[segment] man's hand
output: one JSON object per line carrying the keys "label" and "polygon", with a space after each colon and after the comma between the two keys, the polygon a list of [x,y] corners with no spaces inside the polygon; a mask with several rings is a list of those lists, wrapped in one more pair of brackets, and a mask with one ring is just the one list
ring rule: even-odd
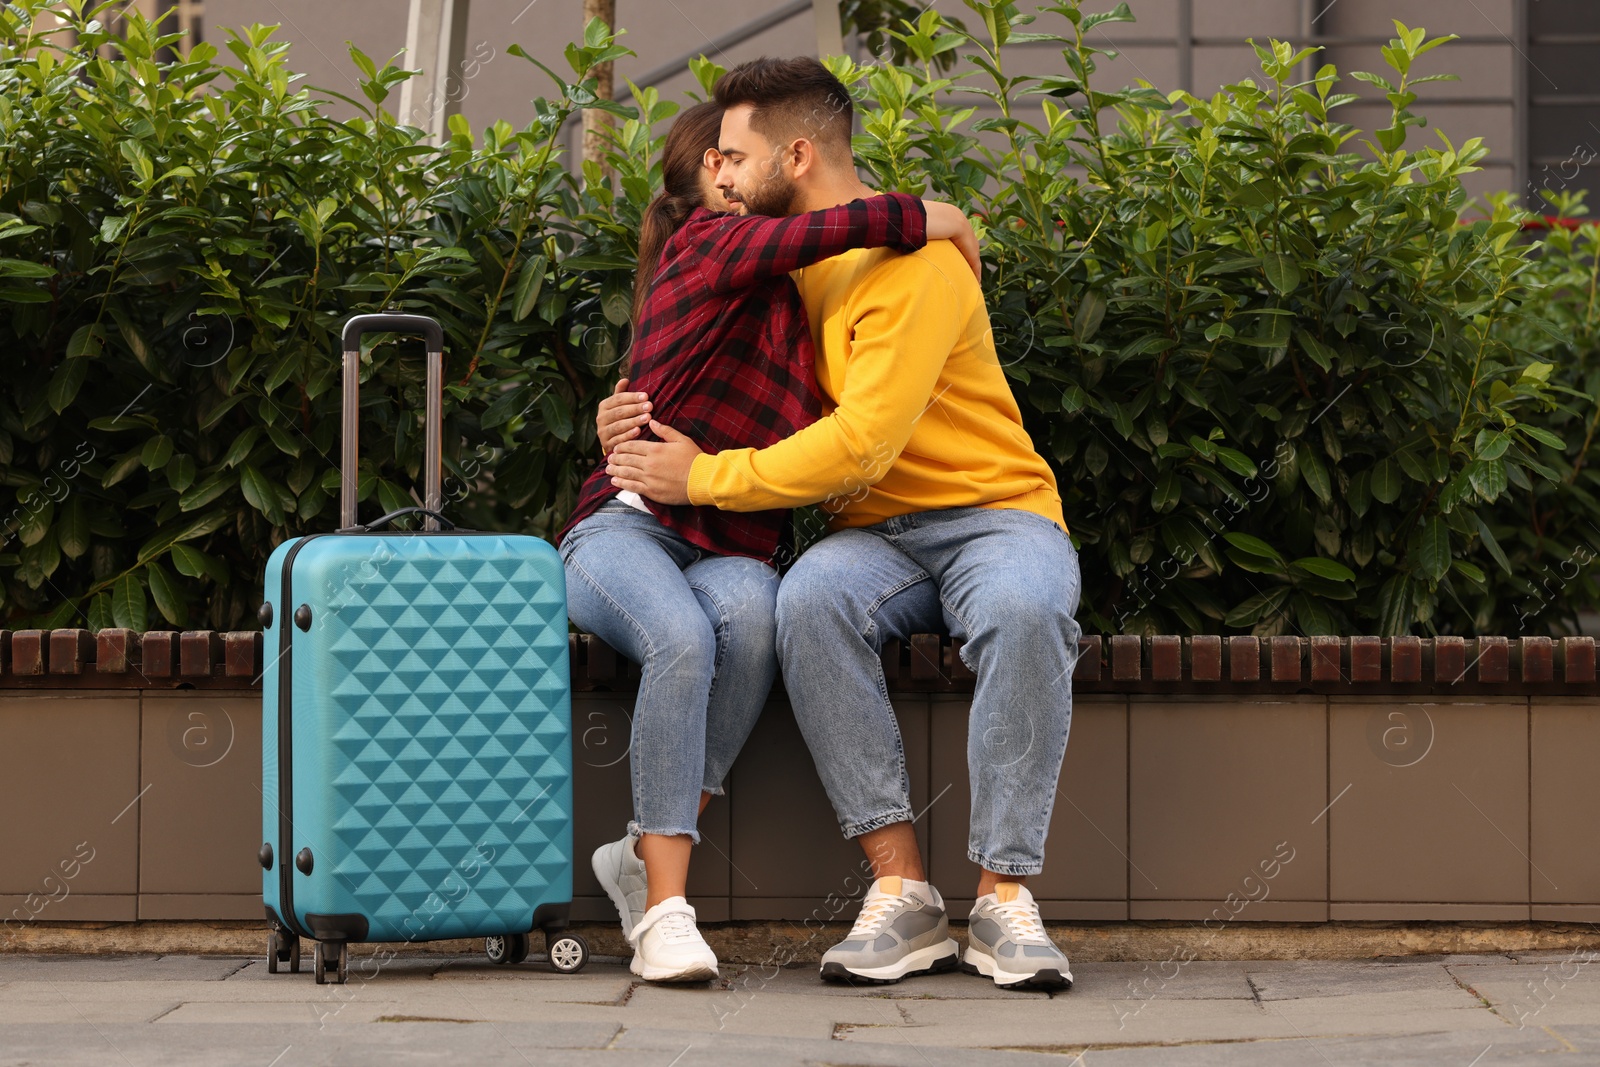
{"label": "man's hand", "polygon": [[607,469],[615,487],[637,493],[641,496],[663,504],[676,505],[689,504],[687,489],[691,465],[702,450],[691,440],[665,424],[650,419],[650,428],[662,440],[655,442],[626,440],[618,444],[610,456]]}
{"label": "man's hand", "polygon": [[978,240],[965,214],[953,205],[937,201],[923,200],[927,215],[926,237],[929,241],[942,239],[951,240],[981,283],[982,275]]}
{"label": "man's hand", "polygon": [[618,381],[612,395],[601,401],[597,412],[596,421],[597,435],[603,454],[609,455],[620,442],[636,438],[641,432],[640,428],[650,420],[651,405],[647,394],[640,392],[624,392],[630,380],[623,378]]}

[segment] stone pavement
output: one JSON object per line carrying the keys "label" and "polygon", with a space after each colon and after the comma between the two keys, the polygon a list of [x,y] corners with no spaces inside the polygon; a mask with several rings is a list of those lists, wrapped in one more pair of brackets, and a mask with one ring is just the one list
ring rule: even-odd
{"label": "stone pavement", "polygon": [[1489,1067],[1506,1064],[1600,1064],[1600,953],[1587,950],[1487,956],[1397,957],[1366,961],[1080,963],[1074,990],[1054,996],[1001,992],[985,981],[956,973],[861,989],[821,984],[812,968],[725,968],[723,980],[710,986],[662,987],[637,983],[617,958],[598,958],[580,975],[559,976],[534,959],[518,967],[494,967],[481,958],[404,953],[389,961],[364,945],[352,959],[347,986],[316,986],[310,973],[269,975],[260,958],[205,956],[0,956],[0,1065],[238,1065],[264,1067],[333,1064],[591,1064],[601,1067],[697,1067],[701,1065],[904,1065],[908,1067],[1045,1064],[1073,1067],[1396,1064]]}

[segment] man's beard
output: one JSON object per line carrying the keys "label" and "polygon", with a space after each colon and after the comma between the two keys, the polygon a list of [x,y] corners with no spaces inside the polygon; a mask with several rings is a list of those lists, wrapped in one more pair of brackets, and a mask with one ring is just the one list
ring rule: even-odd
{"label": "man's beard", "polygon": [[797,188],[793,181],[780,171],[772,176],[761,180],[748,190],[734,190],[736,197],[745,204],[750,214],[772,217],[788,216],[797,197]]}

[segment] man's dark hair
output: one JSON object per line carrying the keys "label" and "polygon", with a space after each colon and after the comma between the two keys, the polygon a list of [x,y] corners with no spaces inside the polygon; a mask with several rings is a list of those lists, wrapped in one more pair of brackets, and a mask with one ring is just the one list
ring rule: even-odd
{"label": "man's dark hair", "polygon": [[850,161],[853,107],[847,88],[814,57],[775,59],[763,57],[740,65],[727,72],[715,85],[714,99],[725,109],[746,105],[752,106],[751,127],[776,145],[802,138],[809,139],[836,162]]}

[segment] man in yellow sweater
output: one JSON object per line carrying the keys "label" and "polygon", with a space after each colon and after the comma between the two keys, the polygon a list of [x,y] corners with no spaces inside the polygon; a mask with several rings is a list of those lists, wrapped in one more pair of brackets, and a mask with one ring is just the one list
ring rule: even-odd
{"label": "man in yellow sweater", "polygon": [[[804,554],[783,578],[778,597],[778,648],[795,714],[846,836],[860,840],[876,878],[851,934],[823,958],[824,979],[886,981],[958,965],[1007,987],[1064,988],[1072,984],[1067,956],[1047,938],[1025,880],[1042,870],[1045,839],[1070,723],[1079,575],[1053,472],[1032,445],[998,360],[980,285],[950,242],[936,241],[912,255],[881,249],[847,253],[795,273],[816,345],[824,418],[773,446],[707,454],[662,422],[649,421],[660,442],[625,440],[612,451],[609,467],[616,485],[659,501],[746,511],[822,503],[833,531]],[[724,107],[719,185],[730,199],[764,215],[794,214],[873,195],[857,177],[850,149],[853,107],[843,86],[815,59],[754,60],[724,75],[715,96]],[[980,867],[964,961],[949,934],[943,898],[928,882],[915,837],[904,753],[878,656],[884,641],[942,628],[965,641],[960,655],[978,677],[967,733],[971,807],[969,859]],[[637,394],[602,417],[637,425],[645,398]]]}

